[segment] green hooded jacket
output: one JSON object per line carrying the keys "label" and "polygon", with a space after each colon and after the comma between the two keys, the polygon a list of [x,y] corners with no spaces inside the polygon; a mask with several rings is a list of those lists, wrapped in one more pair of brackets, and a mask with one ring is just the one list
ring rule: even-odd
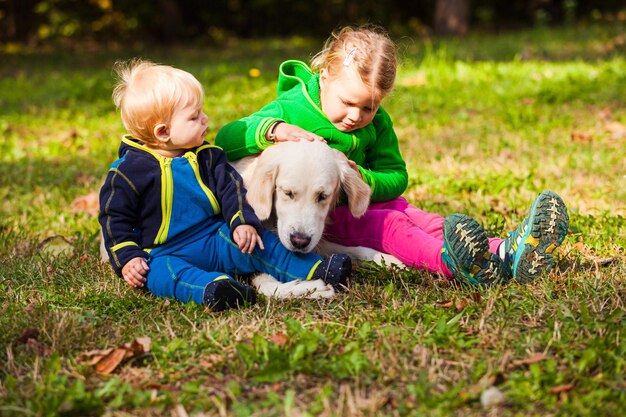
{"label": "green hooded jacket", "polygon": [[314,74],[306,64],[300,61],[290,60],[281,64],[279,71],[277,100],[269,103],[256,113],[225,125],[216,135],[216,145],[224,149],[231,161],[259,153],[273,144],[264,138],[269,128],[275,121],[283,121],[300,127],[325,138],[329,146],[342,152],[357,164],[363,179],[372,189],[372,202],[378,202],[391,200],[401,195],[406,189],[408,182],[408,176],[405,163],[400,153],[398,140],[387,112],[381,106],[369,125],[351,132],[342,132],[333,125],[321,110],[319,95],[319,74]]}

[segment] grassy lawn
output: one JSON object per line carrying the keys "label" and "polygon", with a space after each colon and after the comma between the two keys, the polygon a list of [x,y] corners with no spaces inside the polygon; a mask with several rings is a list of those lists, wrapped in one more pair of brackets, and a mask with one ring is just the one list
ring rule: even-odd
{"label": "grassy lawn", "polygon": [[[111,102],[112,66],[115,60],[139,56],[194,72],[206,89],[205,110],[210,117],[210,138],[226,123],[256,110],[275,96],[277,66],[285,58],[309,59],[323,40],[294,39],[238,42],[221,49],[183,47],[99,52],[21,52],[0,54],[0,416],[97,415],[122,416],[221,415],[245,416],[494,415],[572,415],[619,416],[626,410],[626,68],[626,31],[616,24],[495,35],[475,34],[462,41],[399,38],[402,61],[396,90],[383,104],[392,116],[411,175],[406,197],[416,206],[445,215],[464,211],[482,222],[491,235],[503,236],[521,221],[534,197],[545,188],[558,192],[570,208],[571,232],[559,253],[557,270],[529,285],[512,284],[487,289],[465,288],[428,273],[371,266],[358,269],[350,291],[328,301],[262,299],[250,308],[217,314],[200,307],[157,298],[128,287],[98,260],[98,227],[89,196],[98,191],[124,130]],[[141,337],[151,340],[147,353],[126,351],[130,357],[111,372],[97,373],[89,352],[121,347]],[[481,405],[481,394],[495,386],[505,399],[491,409]],[[259,78],[248,75],[251,68],[259,68]],[[45,239],[62,235],[53,244]]]}

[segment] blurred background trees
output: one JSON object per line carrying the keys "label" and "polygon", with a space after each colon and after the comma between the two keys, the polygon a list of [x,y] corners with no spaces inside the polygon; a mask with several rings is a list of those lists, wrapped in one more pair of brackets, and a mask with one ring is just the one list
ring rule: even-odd
{"label": "blurred background trees", "polygon": [[462,36],[473,30],[491,30],[498,31],[537,25],[552,25],[569,24],[582,19],[597,19],[601,17],[626,20],[626,0],[411,0],[305,0],[97,0],[0,0],[0,44],[24,44],[34,46],[59,43],[127,44],[133,41],[171,43],[189,42],[194,43],[219,42],[229,37],[255,37],[297,35],[325,36],[333,29],[343,24],[368,23],[381,24],[397,34],[423,35],[434,34]]}

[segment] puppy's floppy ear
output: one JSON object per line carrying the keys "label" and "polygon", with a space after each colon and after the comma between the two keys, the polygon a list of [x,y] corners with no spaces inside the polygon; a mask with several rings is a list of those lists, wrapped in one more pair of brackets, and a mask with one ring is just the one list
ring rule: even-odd
{"label": "puppy's floppy ear", "polygon": [[348,206],[352,215],[357,218],[362,216],[366,211],[370,203],[371,191],[370,186],[365,183],[357,172],[351,168],[346,160],[338,160],[340,175],[340,179],[341,185],[347,196],[348,200]]}
{"label": "puppy's floppy ear", "polygon": [[278,171],[278,166],[277,161],[273,154],[268,149],[261,154],[258,158],[257,164],[247,184],[247,200],[254,210],[257,217],[261,220],[265,220],[269,218],[271,214],[273,205],[273,199],[276,179]]}

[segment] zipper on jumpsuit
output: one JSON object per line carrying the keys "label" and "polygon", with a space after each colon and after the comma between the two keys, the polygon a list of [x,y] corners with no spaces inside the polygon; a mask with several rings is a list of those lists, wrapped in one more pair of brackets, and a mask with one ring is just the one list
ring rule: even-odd
{"label": "zipper on jumpsuit", "polygon": [[162,170],[162,182],[161,203],[161,207],[163,215],[162,223],[156,238],[155,241],[155,246],[164,243],[167,238],[171,216],[173,193],[173,183],[171,167],[171,160],[168,158],[163,158],[159,160]]}

